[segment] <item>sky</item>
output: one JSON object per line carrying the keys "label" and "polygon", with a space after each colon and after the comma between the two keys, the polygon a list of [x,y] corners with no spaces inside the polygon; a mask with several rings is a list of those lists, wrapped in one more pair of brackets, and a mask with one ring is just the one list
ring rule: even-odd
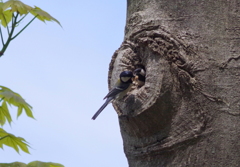
{"label": "sky", "polygon": [[[126,20],[126,1],[95,0],[86,1],[67,1],[63,0],[53,1],[31,0],[25,0],[21,2],[32,6],[36,5],[49,13],[61,22],[62,28],[56,22],[43,22],[36,20],[11,43],[4,55],[0,58],[1,74],[1,81],[0,85],[5,86],[20,94],[33,108],[33,113],[36,120],[29,118],[23,113],[18,119],[16,118],[17,108],[11,106],[11,113],[13,118],[13,122],[11,126],[7,125],[3,127],[7,132],[24,138],[28,141],[31,148],[29,150],[31,154],[27,154],[23,152],[18,153],[10,147],[5,146],[4,150],[0,150],[0,163],[8,163],[17,161],[27,163],[34,161],[53,162],[60,163],[67,167],[74,167],[78,166],[89,167],[121,167],[128,166],[126,157],[123,151],[123,144],[119,126],[117,114],[110,104],[94,122],[91,118],[100,106],[104,103],[103,98],[108,92],[107,78],[109,65],[112,56],[122,43],[124,35],[124,28]],[[26,24],[25,20],[18,28]]]}

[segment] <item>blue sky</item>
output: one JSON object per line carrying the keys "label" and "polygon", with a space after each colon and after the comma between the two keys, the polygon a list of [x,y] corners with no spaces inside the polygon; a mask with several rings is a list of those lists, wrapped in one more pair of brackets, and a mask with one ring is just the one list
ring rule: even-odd
{"label": "blue sky", "polygon": [[[35,5],[50,13],[50,14],[61,22],[63,29],[57,23],[51,22],[44,23],[38,20],[34,21],[24,32],[11,43],[8,49],[0,59],[1,73],[1,85],[5,86],[22,95],[25,100],[33,107],[33,112],[36,120],[28,118],[24,114],[16,120],[16,108],[12,107],[11,110],[14,120],[11,127],[7,125],[3,126],[5,130],[18,136],[24,137],[30,144],[30,155],[23,152],[17,153],[11,148],[7,147],[0,151],[0,162],[7,163],[18,161],[26,163],[37,160],[47,162],[55,162],[60,163],[68,167],[82,166],[87,167],[121,167],[128,166],[126,158],[123,150],[123,145],[117,115],[110,104],[95,121],[90,120],[92,116],[103,103],[103,97],[108,93],[107,82],[108,69],[112,54],[120,46],[124,36],[124,29],[126,17],[126,1],[97,0],[87,1],[66,1],[60,0],[56,1],[28,0],[24,0],[23,2],[31,6]],[[27,24],[26,20],[23,24]]]}

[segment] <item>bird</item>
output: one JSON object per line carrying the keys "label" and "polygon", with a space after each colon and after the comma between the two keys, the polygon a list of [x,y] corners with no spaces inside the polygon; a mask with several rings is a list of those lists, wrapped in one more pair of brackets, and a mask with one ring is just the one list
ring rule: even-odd
{"label": "bird", "polygon": [[116,82],[114,86],[104,98],[105,99],[106,99],[105,103],[99,108],[97,112],[93,115],[92,120],[95,120],[98,116],[111,101],[112,103],[112,100],[117,99],[117,100],[122,98],[126,95],[128,91],[131,87],[132,83],[132,78],[134,77],[132,71],[124,71],[120,73],[118,81]]}
{"label": "bird", "polygon": [[146,78],[145,79],[146,74],[145,70],[142,68],[138,68],[136,69],[135,69],[133,73],[134,77],[134,83],[139,87],[143,86],[145,82]]}

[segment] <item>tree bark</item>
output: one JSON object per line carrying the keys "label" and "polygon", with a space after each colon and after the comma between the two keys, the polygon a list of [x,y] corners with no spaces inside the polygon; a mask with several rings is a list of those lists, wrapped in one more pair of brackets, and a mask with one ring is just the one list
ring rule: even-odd
{"label": "tree bark", "polygon": [[113,55],[109,72],[109,87],[113,86],[120,72],[124,70],[133,70],[140,65],[144,66],[146,70],[146,84],[140,88],[133,86],[125,100],[113,102],[114,106],[119,115],[119,121],[124,145],[124,149],[130,167],[150,167],[185,166],[196,167],[211,166],[224,167],[229,166],[233,167],[240,166],[240,58],[240,0],[234,0],[140,0],[127,0],[127,18],[124,41],[120,47]]}

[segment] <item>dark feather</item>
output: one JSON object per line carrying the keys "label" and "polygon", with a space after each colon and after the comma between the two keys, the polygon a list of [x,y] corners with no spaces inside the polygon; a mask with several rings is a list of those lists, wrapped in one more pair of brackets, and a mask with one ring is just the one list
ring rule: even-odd
{"label": "dark feather", "polygon": [[104,98],[105,99],[109,97],[114,97],[121,92],[125,90],[129,87],[130,84],[128,83],[124,84],[121,84],[123,85],[116,87],[111,90],[110,91]]}
{"label": "dark feather", "polygon": [[98,116],[104,109],[111,101],[113,98],[114,97],[111,97],[107,98],[105,102],[94,115],[93,114],[92,120],[95,120]]}

